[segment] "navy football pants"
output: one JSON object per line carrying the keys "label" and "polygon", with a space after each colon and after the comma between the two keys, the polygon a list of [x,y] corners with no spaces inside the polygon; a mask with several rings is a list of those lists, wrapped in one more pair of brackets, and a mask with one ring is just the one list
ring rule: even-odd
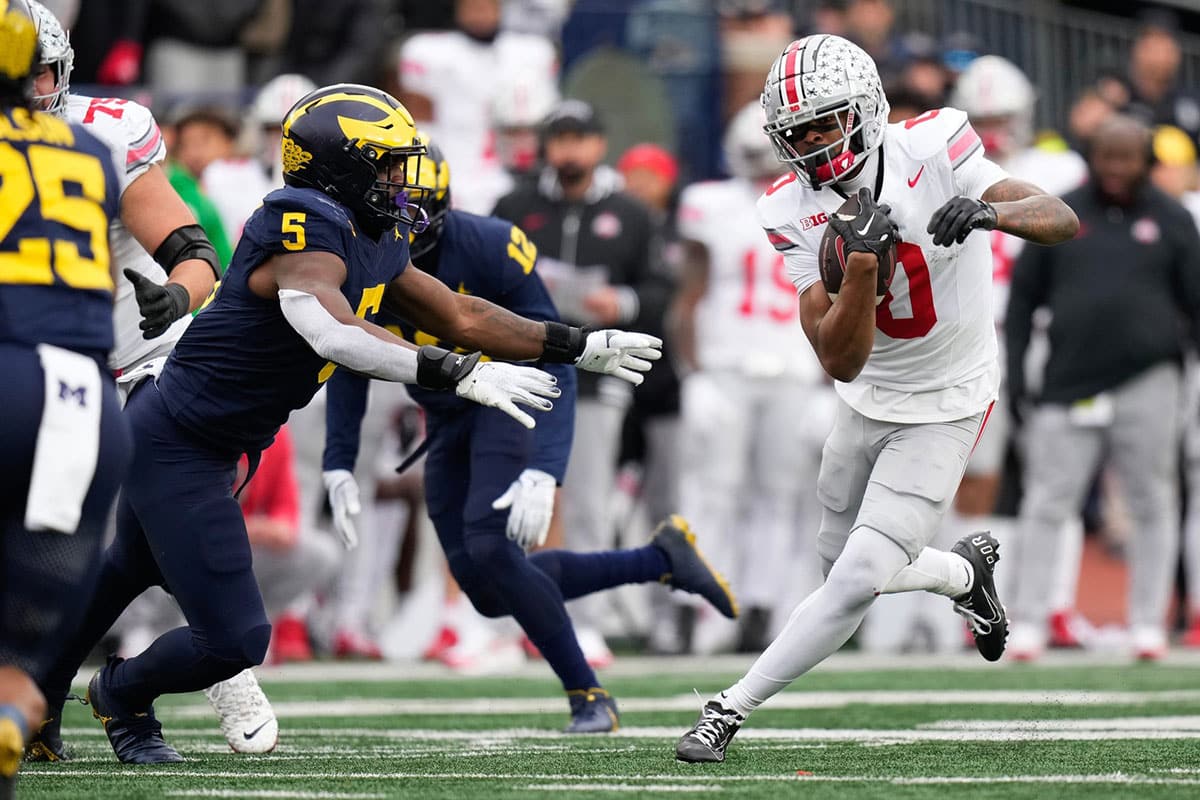
{"label": "navy football pants", "polygon": [[241,509],[232,492],[239,452],[217,450],[178,425],[165,408],[156,385],[148,380],[134,391],[126,408],[135,443],[133,463],[117,509],[117,537],[104,555],[99,582],[78,637],[56,667],[44,689],[52,709],[61,703],[79,665],[128,604],[150,585],[161,585],[174,595],[189,624],[164,634],[140,655],[118,664],[108,676],[108,689],[125,707],[142,708],[162,694],[201,690],[264,660],[271,629],[251,567],[251,553]]}
{"label": "navy football pants", "polygon": [[43,371],[36,351],[32,347],[0,343],[0,363],[5,364],[5,378],[0,383],[0,487],[0,524],[3,534],[0,540],[0,664],[18,666],[41,685],[59,653],[76,631],[84,605],[95,583],[106,520],[129,461],[130,441],[111,378],[101,363],[102,396],[89,401],[102,403],[100,440],[96,473],[83,505],[80,525],[72,536],[52,531],[28,531],[24,526],[25,506],[44,401]]}
{"label": "navy football pants", "polygon": [[541,551],[529,556],[505,535],[508,510],[494,510],[491,505],[527,467],[534,444],[534,434],[498,410],[479,408],[448,414],[431,413],[427,421],[430,444],[426,462],[426,498],[429,513],[455,579],[479,613],[489,617],[512,616],[546,658],[567,690],[584,689],[598,685],[580,650],[563,601],[623,584],[657,580],[670,569],[664,554],[653,546],[595,553],[573,553],[555,550]]}

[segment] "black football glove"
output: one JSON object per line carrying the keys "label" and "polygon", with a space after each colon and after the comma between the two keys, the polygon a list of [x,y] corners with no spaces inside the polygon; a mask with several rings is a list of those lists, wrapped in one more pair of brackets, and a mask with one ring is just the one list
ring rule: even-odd
{"label": "black football glove", "polygon": [[136,300],[143,318],[138,327],[143,331],[143,338],[148,340],[160,336],[176,321],[189,312],[190,298],[187,288],[179,284],[170,283],[160,285],[131,269],[125,268],[123,273],[133,286]]}
{"label": "black football glove", "polygon": [[851,220],[843,220],[835,214],[830,216],[829,221],[830,226],[843,240],[845,253],[862,252],[875,255],[882,263],[888,253],[898,242],[898,229],[889,217],[891,209],[889,205],[876,203],[869,188],[863,187],[858,194],[860,213]]}
{"label": "black football glove", "polygon": [[953,243],[961,244],[973,229],[993,230],[997,225],[997,214],[994,207],[983,201],[963,196],[957,196],[948,201],[934,213],[927,227],[927,232],[933,235],[933,245],[949,246]]}

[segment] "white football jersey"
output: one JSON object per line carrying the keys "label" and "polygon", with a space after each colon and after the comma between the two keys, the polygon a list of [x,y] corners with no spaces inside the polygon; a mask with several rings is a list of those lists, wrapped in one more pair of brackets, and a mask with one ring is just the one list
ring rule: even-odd
{"label": "white football jersey", "polygon": [[682,192],[678,216],[678,229],[681,237],[705,245],[709,255],[709,279],[707,291],[696,309],[697,357],[703,370],[742,371],[753,376],[787,375],[813,381],[820,381],[821,369],[800,327],[796,292],[787,275],[784,258],[760,233],[754,203],[761,187],[742,178],[692,184]]}
{"label": "white football jersey", "polygon": [[[109,146],[124,163],[124,170],[117,170],[122,192],[153,165],[162,161],[167,156],[160,131],[150,111],[136,102],[118,98],[95,98],[70,94],[67,103],[67,121],[80,124]],[[162,336],[146,341],[139,327],[142,317],[137,305],[132,284],[121,274],[123,269],[130,268],[160,284],[167,280],[166,272],[137,241],[116,217],[110,224],[110,247],[117,274],[114,303],[114,346],[109,355],[108,366],[114,370],[124,370],[136,366],[156,351],[178,340],[191,320],[188,314],[174,323]]]}
{"label": "white football jersey", "polygon": [[[1083,158],[1073,151],[1053,152],[1035,148],[1029,148],[1018,153],[1003,164],[1005,171],[1014,178],[1032,183],[1052,195],[1060,196],[1080,186],[1087,177],[1087,165]],[[998,327],[1002,327],[1010,291],[1012,268],[1026,242],[1022,238],[998,231],[991,231],[993,258],[994,316]]]}
{"label": "white football jersey", "polygon": [[[853,382],[835,384],[840,397],[869,419],[906,423],[953,421],[982,411],[995,399],[1000,380],[992,307],[992,263],[989,236],[975,232],[962,245],[934,246],[926,228],[934,212],[954,196],[978,197],[1008,173],[983,157],[982,144],[961,110],[946,107],[887,127],[882,144],[883,182],[878,202],[890,205],[899,232],[898,261],[890,291],[877,308],[875,342],[863,370]],[[772,244],[783,253],[789,276],[800,294],[819,281],[818,249],[828,218],[845,200],[831,187],[814,191],[789,174],[772,185],[758,201],[760,220]]]}
{"label": "white football jersey", "polygon": [[475,213],[490,214],[498,195],[496,172],[503,172],[495,151],[489,111],[492,96],[505,77],[515,74],[541,75],[552,88],[556,83],[558,69],[557,56],[552,44],[543,37],[506,31],[500,33],[492,44],[478,42],[458,31],[415,34],[403,45],[400,62],[401,84],[405,89],[428,97],[433,103],[433,120],[418,125],[440,146],[451,166],[451,184],[456,207]]}

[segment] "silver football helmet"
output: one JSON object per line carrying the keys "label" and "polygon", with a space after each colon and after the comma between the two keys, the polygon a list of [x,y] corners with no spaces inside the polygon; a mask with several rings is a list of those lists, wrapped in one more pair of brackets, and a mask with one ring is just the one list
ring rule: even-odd
{"label": "silver football helmet", "polygon": [[781,173],[781,167],[773,149],[771,140],[764,134],[763,127],[765,120],[761,103],[751,102],[738,111],[728,124],[723,140],[723,150],[727,168],[732,175],[750,181],[764,180],[776,177]]}
{"label": "silver football helmet", "polygon": [[959,77],[949,103],[965,111],[983,142],[986,153],[993,158],[1005,158],[1032,143],[1036,93],[1030,81],[1016,65],[999,56],[985,55],[975,59]]}
{"label": "silver football helmet", "polygon": [[[868,54],[850,41],[834,35],[817,34],[792,42],[771,66],[762,96],[762,106],[766,116],[765,131],[772,142],[778,159],[788,165],[802,181],[815,188],[830,185],[843,177],[881,145],[890,109],[875,65]],[[830,129],[840,129],[841,136],[834,142],[803,154],[793,145],[806,137],[812,124],[818,120],[828,120]]]}
{"label": "silver football helmet", "polygon": [[37,0],[28,0],[28,4],[33,15],[38,36],[41,59],[41,64],[50,66],[55,78],[55,89],[50,94],[36,95],[31,99],[46,111],[61,116],[65,115],[70,76],[73,66],[74,53],[67,34],[54,14]]}

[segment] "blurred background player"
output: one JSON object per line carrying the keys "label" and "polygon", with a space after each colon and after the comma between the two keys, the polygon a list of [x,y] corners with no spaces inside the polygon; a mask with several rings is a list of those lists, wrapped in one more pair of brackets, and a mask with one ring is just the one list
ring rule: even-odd
{"label": "blurred background player", "polygon": [[[738,652],[759,652],[773,634],[772,611],[797,582],[805,594],[821,582],[815,554],[816,500],[814,486],[821,445],[832,423],[833,402],[824,386],[822,371],[799,326],[794,289],[785,270],[783,254],[758,229],[753,203],[783,170],[762,127],[766,120],[759,102],[744,106],[729,123],[723,143],[730,179],[692,184],[682,194],[677,218],[684,256],[680,289],[672,311],[674,342],[687,372],[682,392],[681,512],[701,530],[712,532],[706,548],[718,564],[727,564],[743,605],[736,645]],[[697,629],[699,652],[729,647],[738,631],[713,619]],[[803,506],[808,524],[799,528]]]}
{"label": "blurred background player", "polygon": [[[975,58],[957,80],[950,104],[965,111],[983,144],[985,155],[1015,178],[1037,184],[1048,193],[1061,196],[1085,181],[1088,169],[1082,157],[1072,151],[1038,147],[1034,141],[1035,90],[1023,72],[1008,60],[991,54]],[[1014,519],[998,514],[996,508],[1004,463],[1013,431],[1003,373],[1001,390],[984,431],[971,456],[951,513],[947,516],[945,538],[949,543],[973,530],[989,530],[1003,544],[1011,540]],[[1073,612],[1083,545],[1083,525],[1076,515],[1066,522],[1059,533],[1061,560],[1050,587],[1040,587],[1052,597],[1052,629],[1059,644],[1079,646],[1088,626]],[[992,231],[993,275],[993,301],[1001,363],[1005,367],[1003,328],[1013,265],[1026,240],[1000,231]],[[1006,597],[1016,578],[1015,559],[1004,559],[996,571],[999,593]],[[1020,631],[1015,632],[1009,647],[1021,651]]]}
{"label": "blurred background player", "polygon": [[400,98],[419,124],[444,150],[449,160],[456,165],[454,189],[458,205],[465,210],[486,215],[497,197],[497,187],[488,185],[498,160],[489,116],[498,89],[518,75],[541,84],[532,90],[540,94],[555,94],[559,60],[553,46],[546,37],[501,29],[501,0],[454,0],[456,31],[418,33],[405,42],[400,57]]}
{"label": "blurred background player", "polygon": [[[619,724],[616,706],[597,678],[579,645],[563,601],[629,583],[662,582],[701,595],[728,616],[736,615],[736,603],[723,578],[706,565],[686,524],[676,516],[661,524],[650,544],[636,549],[583,553],[547,549],[525,555],[546,542],[558,487],[566,470],[574,420],[574,370],[567,365],[547,365],[563,393],[533,432],[498,413],[476,414],[460,401],[415,388],[408,390],[426,411],[425,494],[429,512],[455,580],[479,613],[489,617],[513,616],[557,675],[571,704],[570,734],[615,731]],[[502,219],[484,218],[451,207],[450,169],[436,144],[428,144],[419,182],[431,190],[428,227],[413,238],[412,264],[461,294],[492,300],[522,316],[561,325],[547,291],[534,270],[538,251],[520,228]],[[349,516],[345,490],[352,481],[368,379],[342,371],[329,380],[325,473],[335,520]],[[437,340],[384,308],[379,319],[411,341]]]}
{"label": "blurred background player", "polygon": [[480,205],[486,202],[488,211],[502,197],[524,182],[535,180],[541,164],[540,131],[541,123],[560,100],[556,85],[537,70],[525,69],[503,77],[492,97],[489,109],[489,118],[496,160],[488,160],[481,168],[477,189]]}
{"label": "blurred background player", "polygon": [[110,259],[109,224],[116,219],[127,181],[119,180],[115,166],[125,167],[126,153],[101,142],[82,127],[43,112],[44,102],[33,97],[39,39],[34,14],[23,0],[0,0],[0,153],[4,155],[3,186],[7,222],[0,243],[0,256],[5,266],[0,281],[0,347],[6,374],[0,392],[5,414],[0,426],[0,479],[5,487],[0,503],[3,540],[2,614],[0,618],[0,796],[10,797],[27,739],[44,721],[48,703],[39,688],[59,650],[73,634],[93,588],[109,509],[130,460],[129,434],[106,360],[113,347],[112,305],[117,261]]}

